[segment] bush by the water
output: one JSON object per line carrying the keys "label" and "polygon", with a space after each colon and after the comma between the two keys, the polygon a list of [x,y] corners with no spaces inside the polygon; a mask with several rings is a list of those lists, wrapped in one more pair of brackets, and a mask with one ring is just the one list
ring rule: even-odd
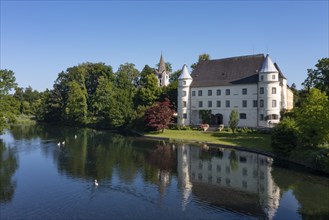
{"label": "bush by the water", "polygon": [[279,155],[277,156],[289,157],[290,153],[298,146],[298,131],[295,120],[288,118],[286,118],[280,122],[272,131],[271,141],[271,145],[275,154]]}

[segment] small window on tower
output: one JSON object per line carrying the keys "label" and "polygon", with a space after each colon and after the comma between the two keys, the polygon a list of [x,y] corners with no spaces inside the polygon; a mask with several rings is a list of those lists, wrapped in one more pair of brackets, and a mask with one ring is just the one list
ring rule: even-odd
{"label": "small window on tower", "polygon": [[260,94],[264,94],[264,87],[260,87]]}
{"label": "small window on tower", "polygon": [[260,106],[261,108],[264,107],[264,100],[260,100]]}
{"label": "small window on tower", "polygon": [[275,75],[272,75],[272,79],[275,80],[276,76],[275,78]]}
{"label": "small window on tower", "polygon": [[186,81],[183,81],[183,85],[186,85]]}
{"label": "small window on tower", "polygon": [[184,120],[185,119],[187,118],[187,114],[185,112],[183,115]]}
{"label": "small window on tower", "polygon": [[182,94],[183,97],[185,97],[187,93],[186,91],[183,91]]}
{"label": "small window on tower", "polygon": [[183,101],[183,106],[185,109],[187,105],[186,101]]}

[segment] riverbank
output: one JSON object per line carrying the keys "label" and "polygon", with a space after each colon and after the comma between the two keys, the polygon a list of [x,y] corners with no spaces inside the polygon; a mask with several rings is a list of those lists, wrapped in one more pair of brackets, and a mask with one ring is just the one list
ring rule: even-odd
{"label": "riverbank", "polygon": [[289,163],[305,167],[319,173],[327,175],[329,174],[329,149],[318,148],[310,149],[304,149],[300,148],[294,151],[289,158],[284,158],[276,156],[273,152],[271,145],[271,135],[254,132],[248,133],[234,133],[225,131],[219,132],[208,131],[206,132],[194,130],[165,130],[165,133],[147,133],[142,136],[147,138],[167,140],[173,142],[188,142],[204,144],[215,146],[231,147],[240,150],[258,153],[275,158],[278,161],[285,163]]}

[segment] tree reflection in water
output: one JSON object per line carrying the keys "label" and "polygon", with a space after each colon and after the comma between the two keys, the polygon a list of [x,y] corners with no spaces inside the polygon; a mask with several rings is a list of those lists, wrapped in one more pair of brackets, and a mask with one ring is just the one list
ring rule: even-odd
{"label": "tree reflection in water", "polygon": [[0,139],[0,203],[6,203],[11,201],[13,197],[15,190],[16,186],[16,182],[12,180],[12,176],[13,176],[18,167],[18,159],[14,151],[14,149],[8,146]]}

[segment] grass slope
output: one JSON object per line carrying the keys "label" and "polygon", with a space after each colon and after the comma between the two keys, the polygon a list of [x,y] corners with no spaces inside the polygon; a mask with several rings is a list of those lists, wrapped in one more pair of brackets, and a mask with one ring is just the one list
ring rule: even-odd
{"label": "grass slope", "polygon": [[168,138],[172,140],[190,141],[203,142],[235,146],[239,146],[249,148],[261,150],[261,151],[272,152],[271,146],[270,145],[271,141],[271,137],[269,134],[247,133],[238,133],[234,134],[230,132],[207,132],[192,130],[165,130],[165,133],[148,133],[144,135],[150,137],[155,137]]}

